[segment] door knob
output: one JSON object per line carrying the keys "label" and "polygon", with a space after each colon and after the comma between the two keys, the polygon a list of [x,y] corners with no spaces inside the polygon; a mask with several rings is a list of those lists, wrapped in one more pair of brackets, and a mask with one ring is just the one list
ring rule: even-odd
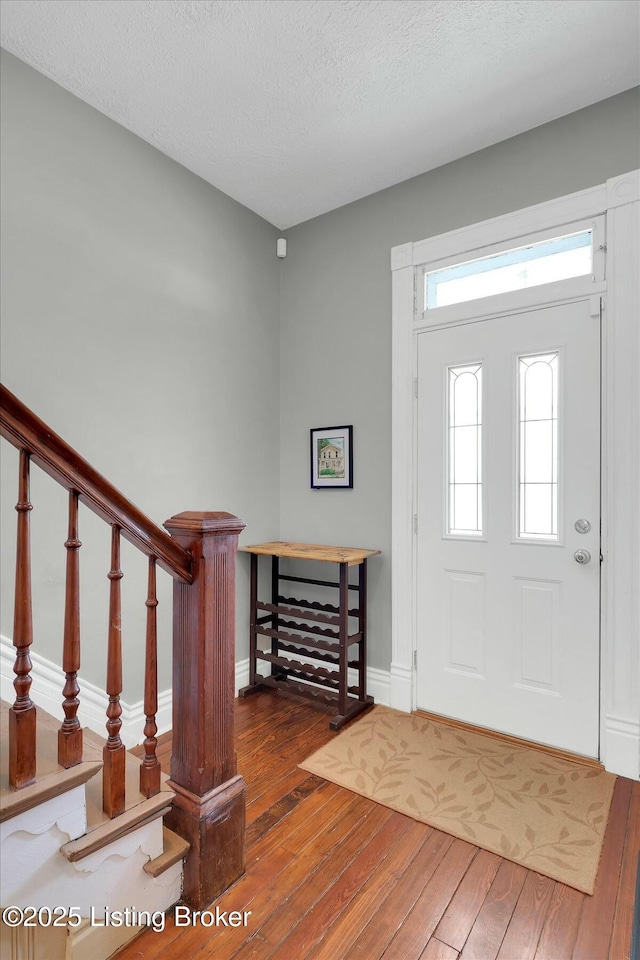
{"label": "door knob", "polygon": [[580,564],[587,564],[591,559],[591,555],[589,551],[584,549],[580,549],[574,552],[574,559]]}

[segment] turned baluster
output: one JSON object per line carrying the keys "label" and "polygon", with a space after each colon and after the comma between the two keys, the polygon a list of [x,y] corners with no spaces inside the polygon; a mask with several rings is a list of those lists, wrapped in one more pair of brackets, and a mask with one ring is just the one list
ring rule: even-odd
{"label": "turned baluster", "polygon": [[9,783],[15,788],[24,786],[34,780],[36,775],[36,713],[35,706],[30,697],[31,677],[30,647],[33,639],[31,587],[30,532],[29,512],[33,509],[29,499],[29,478],[30,456],[26,450],[20,450],[18,502],[15,509],[18,513],[13,641],[16,651],[14,688],[16,693],[16,700],[10,709],[9,724]]}
{"label": "turned baluster", "polygon": [[111,568],[108,577],[110,584],[109,623],[107,663],[107,692],[109,699],[106,728],[108,733],[108,738],[103,751],[103,810],[108,817],[113,818],[122,813],[125,807],[125,786],[126,752],[120,736],[122,708],[120,702],[122,687],[121,607],[121,597],[120,582],[123,576],[120,566],[120,529],[115,523],[112,527]]}
{"label": "turned baluster", "polygon": [[156,610],[158,603],[156,592],[156,558],[152,556],[149,559],[147,610],[144,707],[146,720],[144,730],[145,738],[144,742],[145,754],[140,771],[140,792],[148,798],[159,793],[161,767],[156,755],[157,741],[156,735],[157,731],[156,716],[158,707],[157,696],[157,619]]}
{"label": "turned baluster", "polygon": [[66,572],[66,584],[63,653],[63,667],[65,678],[63,707],[65,718],[58,732],[58,763],[66,769],[82,761],[83,741],[83,734],[77,714],[79,703],[78,697],[79,689],[77,674],[80,667],[80,616],[79,593],[79,550],[81,543],[78,538],[78,493],[70,490],[68,536],[65,545],[67,551]]}

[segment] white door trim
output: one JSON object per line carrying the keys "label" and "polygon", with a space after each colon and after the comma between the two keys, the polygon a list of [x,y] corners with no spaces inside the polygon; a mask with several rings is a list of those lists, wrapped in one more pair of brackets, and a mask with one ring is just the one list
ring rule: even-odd
{"label": "white door trim", "polygon": [[640,170],[636,170],[590,189],[422,241],[394,247],[391,252],[392,286],[392,648],[390,706],[407,712],[414,708],[416,630],[415,535],[416,437],[414,385],[417,369],[416,330],[425,328],[421,313],[416,310],[416,268],[452,255],[463,255],[493,243],[510,241],[544,229],[606,214],[606,283],[593,283],[592,293],[602,294],[606,284],[607,300],[603,323],[603,420],[602,523],[603,561],[602,582],[601,759],[609,771],[637,779],[640,775],[640,515],[640,391],[637,384],[640,365],[640,282],[637,265],[640,260]]}

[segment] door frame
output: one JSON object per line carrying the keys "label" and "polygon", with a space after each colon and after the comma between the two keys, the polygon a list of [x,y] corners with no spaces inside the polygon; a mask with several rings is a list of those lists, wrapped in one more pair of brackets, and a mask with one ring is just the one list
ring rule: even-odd
{"label": "door frame", "polygon": [[[450,257],[471,259],[491,244],[514,245],[531,234],[605,216],[606,232],[601,256],[607,256],[592,278],[583,278],[474,301],[473,311],[477,317],[528,310],[531,306],[593,296],[593,310],[606,293],[602,322],[602,401],[601,540],[602,544],[601,585],[600,758],[608,771],[636,779],[640,778],[640,587],[640,393],[637,372],[640,368],[640,282],[637,265],[640,260],[640,169],[586,190],[434,237],[397,246],[391,249],[392,291],[392,656],[390,676],[390,705],[407,713],[415,708],[416,619],[416,552],[415,515],[417,471],[416,438],[417,334],[433,327],[417,309],[417,278],[426,264],[435,264]],[[439,326],[465,322],[464,304],[461,308],[440,308]]]}

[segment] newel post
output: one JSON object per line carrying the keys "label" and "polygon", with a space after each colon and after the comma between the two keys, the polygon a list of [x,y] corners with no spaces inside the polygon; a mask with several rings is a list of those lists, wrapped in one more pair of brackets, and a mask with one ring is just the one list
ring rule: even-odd
{"label": "newel post", "polygon": [[167,825],[191,843],[185,864],[183,898],[193,909],[203,909],[245,871],[245,781],[237,774],[234,735],[235,663],[235,567],[238,536],[246,524],[228,513],[185,512],[169,519],[164,525],[174,539],[193,555],[193,584],[174,583],[173,640],[173,723],[170,785],[176,794],[171,813],[166,816]]}

